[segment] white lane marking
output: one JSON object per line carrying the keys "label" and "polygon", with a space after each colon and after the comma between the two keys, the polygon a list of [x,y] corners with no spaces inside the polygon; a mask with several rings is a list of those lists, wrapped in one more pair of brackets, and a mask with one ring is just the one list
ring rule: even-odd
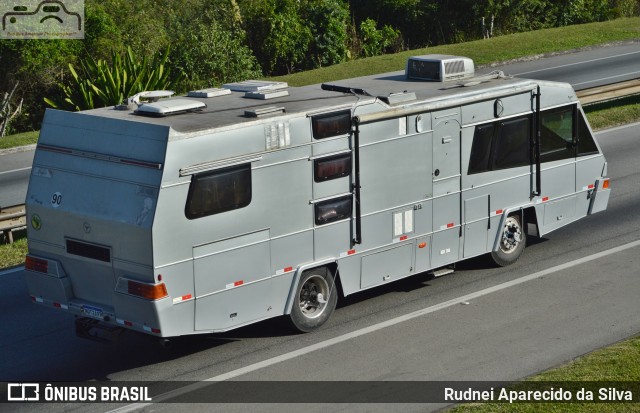
{"label": "white lane marking", "polygon": [[584,82],[576,83],[572,84],[572,86],[577,86],[586,84],[599,82],[605,80],[609,80],[617,78],[640,74],[640,71],[636,71],[630,73],[617,75],[588,81]]}
{"label": "white lane marking", "polygon": [[615,58],[630,55],[636,54],[640,53],[640,51],[636,51],[634,52],[630,52],[617,55],[604,57],[566,64],[557,66],[540,69],[523,72],[515,74],[513,75],[516,76],[545,71],[561,68],[573,66],[597,61]]}
{"label": "white lane marking", "polygon": [[23,167],[25,168],[21,168],[13,170],[6,171],[0,172],[0,175],[6,174],[23,171],[32,169],[32,167]]}
{"label": "white lane marking", "polygon": [[[507,282],[456,298],[364,328],[278,356],[238,369],[212,377],[201,382],[196,383],[153,397],[154,402],[159,402],[171,399],[205,387],[214,382],[228,380],[319,350],[407,321],[490,294],[499,291],[515,286],[564,270],[633,248],[640,246],[640,239],[633,242],[559,265]],[[107,413],[128,413],[151,405],[154,403],[138,403],[124,406]]]}

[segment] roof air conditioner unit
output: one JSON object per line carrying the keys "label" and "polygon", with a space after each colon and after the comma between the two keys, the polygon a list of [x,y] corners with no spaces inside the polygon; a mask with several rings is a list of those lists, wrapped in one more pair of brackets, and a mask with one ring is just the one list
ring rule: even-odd
{"label": "roof air conditioner unit", "polygon": [[473,60],[463,57],[444,55],[435,55],[412,56],[408,59],[406,69],[406,75],[407,79],[442,82],[474,77],[474,64]]}

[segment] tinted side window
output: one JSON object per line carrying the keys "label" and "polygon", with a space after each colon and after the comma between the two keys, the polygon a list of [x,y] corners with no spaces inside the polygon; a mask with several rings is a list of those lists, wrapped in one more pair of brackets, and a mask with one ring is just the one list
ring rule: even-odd
{"label": "tinted side window", "polygon": [[352,212],[352,207],[353,199],[351,195],[342,197],[316,203],[315,206],[315,221],[316,225],[321,225],[345,219],[351,218]]}
{"label": "tinted side window", "polygon": [[351,173],[351,168],[352,162],[351,153],[348,153],[314,160],[314,182],[322,182],[347,176]]}
{"label": "tinted side window", "polygon": [[486,124],[482,125],[476,126],[470,156],[470,161],[468,170],[468,174],[473,174],[489,171],[492,140],[495,132],[495,128],[494,124]]}
{"label": "tinted side window", "polygon": [[509,120],[499,123],[499,128],[494,145],[493,166],[493,170],[523,166],[530,164],[530,139],[531,127],[529,117]]}
{"label": "tinted side window", "polygon": [[351,111],[344,111],[319,115],[312,117],[312,125],[313,137],[316,139],[320,139],[348,134],[351,130]]}
{"label": "tinted side window", "polygon": [[541,162],[546,162],[576,157],[575,156],[573,133],[574,130],[573,125],[574,122],[573,117],[574,109],[572,107],[548,111],[541,113],[541,135],[540,148]]}
{"label": "tinted side window", "polygon": [[599,152],[597,147],[585,120],[582,113],[578,113],[578,139],[577,152],[578,156],[583,156],[597,153]]}
{"label": "tinted side window", "polygon": [[250,204],[252,196],[251,175],[251,168],[250,164],[227,168],[199,174],[193,175],[185,209],[185,214],[188,219],[193,219],[229,211],[245,207]]}

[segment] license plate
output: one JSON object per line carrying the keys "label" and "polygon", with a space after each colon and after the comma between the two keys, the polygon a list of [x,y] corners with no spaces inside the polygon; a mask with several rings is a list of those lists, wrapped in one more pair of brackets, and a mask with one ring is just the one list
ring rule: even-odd
{"label": "license plate", "polygon": [[95,307],[86,305],[82,305],[82,313],[87,316],[94,318],[102,319],[103,317],[103,310],[100,308]]}

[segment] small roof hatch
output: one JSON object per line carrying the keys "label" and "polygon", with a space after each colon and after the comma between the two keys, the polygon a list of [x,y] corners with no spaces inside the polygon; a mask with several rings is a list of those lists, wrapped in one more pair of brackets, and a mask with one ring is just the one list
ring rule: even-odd
{"label": "small roof hatch", "polygon": [[204,89],[199,90],[189,91],[187,95],[188,97],[205,98],[209,98],[227,95],[231,94],[231,90],[224,88],[210,88]]}
{"label": "small roof hatch", "polygon": [[252,80],[248,80],[240,82],[228,83],[221,86],[235,92],[259,92],[264,91],[285,89],[288,88],[288,84],[285,82],[268,81]]}
{"label": "small roof hatch", "polygon": [[169,100],[165,100],[157,102],[141,104],[134,113],[141,115],[156,117],[159,117],[176,114],[202,109],[206,107],[206,104],[202,102],[188,99],[173,99]]}

